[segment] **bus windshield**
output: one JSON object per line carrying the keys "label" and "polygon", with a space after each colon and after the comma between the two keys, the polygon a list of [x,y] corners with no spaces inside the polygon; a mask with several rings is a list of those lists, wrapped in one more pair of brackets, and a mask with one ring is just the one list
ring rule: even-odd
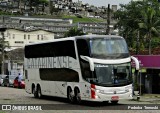
{"label": "bus windshield", "polygon": [[111,58],[113,59],[116,58],[114,59],[119,58],[124,58],[129,57],[129,54],[126,42],[125,41],[123,38],[98,38],[94,39],[90,39],[90,45],[91,57],[96,58]]}
{"label": "bus windshield", "polygon": [[94,77],[95,77],[93,81],[92,82],[101,86],[115,86],[126,85],[132,83],[131,68],[131,67],[130,63],[124,63],[126,64],[122,64],[114,65],[116,64],[112,65],[114,64],[107,65],[101,64],[95,64],[95,70]]}

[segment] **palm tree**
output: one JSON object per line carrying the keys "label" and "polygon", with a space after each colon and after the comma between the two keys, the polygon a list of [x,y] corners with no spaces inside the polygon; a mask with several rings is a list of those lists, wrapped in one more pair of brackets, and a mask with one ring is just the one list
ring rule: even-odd
{"label": "palm tree", "polygon": [[[128,4],[124,5],[121,5],[121,8],[116,12],[115,17],[119,20],[115,27],[119,29],[121,34],[122,35],[126,38],[129,38],[127,39],[126,39],[128,43],[131,43],[131,40],[135,40],[133,41],[136,42],[136,46],[137,45],[143,45],[145,44],[145,48],[147,45],[149,49],[149,54],[151,54],[151,41],[153,36],[159,35],[160,23],[159,19],[160,17],[160,8],[159,10],[160,4],[156,1],[158,0],[144,0],[142,1],[132,1]],[[134,46],[135,43],[130,44],[128,44],[133,46],[131,47],[136,47]],[[144,42],[147,39],[148,39],[148,43],[145,43]],[[137,39],[139,33],[140,33],[139,37],[139,41]],[[137,49],[140,49],[138,46]],[[143,43],[142,43],[140,44],[140,42],[143,42]]]}
{"label": "palm tree", "polygon": [[156,14],[156,11],[151,7],[149,6],[141,12],[142,16],[142,19],[140,23],[139,24],[140,31],[141,29],[143,33],[144,31],[145,36],[144,34],[144,39],[145,37],[148,41],[149,47],[149,54],[151,54],[151,43],[152,37],[154,34],[158,34],[159,36],[160,25],[160,21]]}
{"label": "palm tree", "polygon": [[139,27],[138,24],[141,21],[139,20],[141,17],[140,10],[142,10],[143,2],[141,1],[132,1],[128,4],[124,5],[123,4],[119,5],[122,7],[116,12],[115,11],[114,17],[118,19],[118,21],[116,25],[115,24],[115,28],[118,28],[120,32],[119,31],[120,35],[122,35],[125,39],[126,37],[126,40],[129,46],[132,48],[134,47],[135,37],[137,37],[137,31]]}

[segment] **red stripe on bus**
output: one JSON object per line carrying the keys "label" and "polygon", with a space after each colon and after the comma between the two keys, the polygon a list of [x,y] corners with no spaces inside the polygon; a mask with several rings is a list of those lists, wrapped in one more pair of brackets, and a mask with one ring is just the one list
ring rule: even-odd
{"label": "red stripe on bus", "polygon": [[94,99],[95,99],[95,85],[91,84],[91,98]]}

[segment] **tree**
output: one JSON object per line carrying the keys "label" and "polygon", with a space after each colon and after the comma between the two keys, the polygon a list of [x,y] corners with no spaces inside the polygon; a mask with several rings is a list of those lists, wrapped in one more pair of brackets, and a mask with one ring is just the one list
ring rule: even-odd
{"label": "tree", "polygon": [[38,12],[39,10],[39,5],[42,4],[44,9],[45,5],[49,4],[48,3],[48,1],[46,0],[29,0],[29,2],[30,10],[34,10],[31,8],[36,7],[36,11],[34,12]]}
{"label": "tree", "polygon": [[120,32],[120,36],[121,34],[126,40],[128,44],[131,48],[134,48],[135,37],[137,36],[137,30],[139,26],[138,27],[139,20],[141,17],[140,13],[139,12],[141,9],[142,11],[143,2],[139,1],[135,2],[134,1],[130,2],[131,3],[125,5],[121,4],[120,7],[121,7],[116,13],[115,11],[114,17],[119,20],[118,21],[116,25],[115,24],[115,28],[118,28]]}
{"label": "tree", "polygon": [[[142,1],[132,1],[128,4],[124,5],[121,5],[121,8],[115,13],[115,17],[119,20],[115,27],[119,29],[120,29],[120,33],[125,37],[128,43],[130,43],[132,39],[133,43],[132,41],[131,47],[133,47],[135,41],[136,45],[145,45],[145,47],[149,47],[149,54],[151,54],[151,41],[152,37],[157,35],[158,33],[159,35],[159,29],[160,21],[159,23],[160,14],[160,10],[159,8],[160,6],[157,0],[144,0]],[[146,44],[146,39],[148,39],[148,41]],[[138,44],[138,43],[142,43],[143,44]],[[140,48],[139,46],[138,48]],[[137,35],[138,34],[140,35]],[[127,40],[128,39],[130,40]]]}
{"label": "tree", "polygon": [[77,36],[84,35],[83,31],[80,29],[74,27],[72,28],[67,32],[66,32],[64,36],[66,37]]}
{"label": "tree", "polygon": [[0,49],[2,57],[2,62],[1,73],[4,74],[4,61],[5,49],[8,48],[9,48],[9,44],[6,40],[5,42],[4,32],[6,31],[6,28],[1,28],[0,30],[2,38],[1,36],[0,41]]}
{"label": "tree", "polygon": [[140,30],[144,32],[144,38],[146,38],[148,42],[149,52],[150,55],[151,53],[151,44],[152,36],[155,35],[159,35],[160,25],[159,15],[157,14],[156,13],[155,9],[151,6],[147,6],[147,7],[143,9],[146,9],[141,11],[142,18],[140,23],[139,24],[139,28],[142,29]]}

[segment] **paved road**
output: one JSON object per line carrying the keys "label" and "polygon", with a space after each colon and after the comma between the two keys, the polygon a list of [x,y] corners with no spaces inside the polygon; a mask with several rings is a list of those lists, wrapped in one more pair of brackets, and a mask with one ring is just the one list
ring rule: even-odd
{"label": "paved road", "polygon": [[[160,105],[153,103],[155,102],[143,101],[139,101],[139,102],[131,100],[126,100],[120,101],[118,105],[113,105],[109,103],[110,104],[99,103],[83,102],[82,105],[79,105],[69,104],[67,100],[62,98],[50,97],[46,97],[42,99],[38,99],[34,98],[32,94],[27,94],[24,89],[20,89],[4,87],[0,87],[0,104],[6,104],[10,105],[11,104],[13,108],[13,104],[15,109],[21,109],[25,110],[24,113],[47,113],[54,113],[52,112],[61,113],[76,113],[74,112],[83,113],[106,113],[104,112],[113,113],[160,113],[160,110],[138,110],[140,109],[146,105],[150,106],[148,107],[153,107],[149,104],[157,105],[159,108],[157,109],[160,109]],[[41,111],[33,111],[31,107],[30,110],[31,111],[27,111],[29,108],[28,107],[30,104],[38,106],[38,107],[34,109],[44,109]],[[12,110],[10,111],[0,111],[0,113],[19,113],[23,111],[18,110]],[[133,110],[128,110],[129,106]],[[51,110],[43,110],[45,109],[53,109]],[[136,107],[137,107],[135,111],[134,108]],[[141,105],[141,104],[145,104],[145,105]],[[20,108],[17,107],[20,106]]]}

